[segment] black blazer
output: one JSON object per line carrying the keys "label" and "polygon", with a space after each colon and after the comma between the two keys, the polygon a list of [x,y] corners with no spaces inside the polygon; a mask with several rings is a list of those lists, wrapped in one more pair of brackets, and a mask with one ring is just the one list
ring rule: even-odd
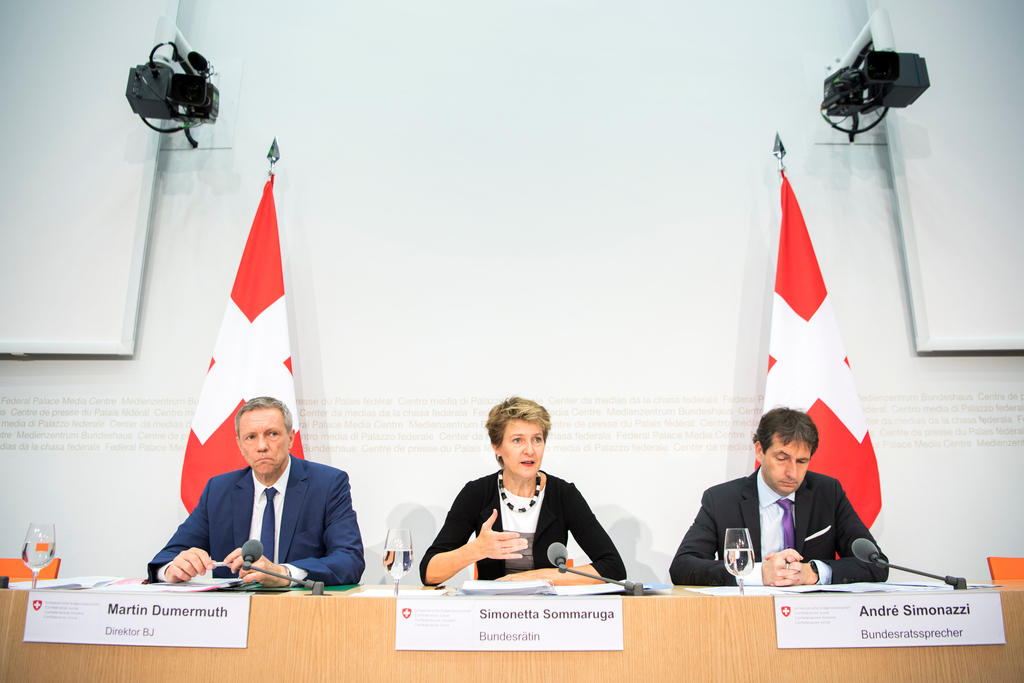
{"label": "black blazer", "polygon": [[[807,472],[804,481],[795,493],[795,550],[803,556],[805,561],[821,560],[832,568],[832,583],[885,581],[888,575],[887,569],[861,562],[852,556],[852,542],[860,536],[875,541],[854,510],[838,480],[822,474]],[[759,504],[755,471],[752,475],[711,487],[704,492],[697,516],[684,537],[671,564],[670,576],[673,583],[679,585],[735,585],[735,578],[727,572],[721,559],[726,528],[744,527],[749,529],[757,561],[762,561]]]}
{"label": "black blazer", "polygon": [[[623,580],[626,574],[624,565],[613,543],[574,484],[548,474],[534,539],[534,568],[554,568],[547,558],[547,549],[552,542],[566,543],[569,531],[590,559],[596,572],[608,578]],[[496,472],[466,484],[456,497],[441,529],[420,561],[420,580],[426,585],[426,569],[433,555],[457,549],[464,545],[474,533],[478,534],[483,524],[495,509],[500,511]],[[493,580],[507,574],[504,560],[484,559],[477,563],[479,580]],[[491,529],[502,532],[502,519],[499,513]]]}

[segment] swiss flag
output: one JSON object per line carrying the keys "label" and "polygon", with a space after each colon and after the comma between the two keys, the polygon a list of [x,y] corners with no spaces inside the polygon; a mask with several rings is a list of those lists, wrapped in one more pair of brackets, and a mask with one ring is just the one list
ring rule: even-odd
{"label": "swiss flag", "polygon": [[284,402],[292,412],[295,439],[291,451],[297,457],[303,457],[297,414],[289,338],[281,254],[271,175],[267,182],[246,243],[193,420],[182,469],[181,500],[190,513],[197,503],[204,487],[210,477],[247,466],[237,446],[234,428],[234,414],[246,400],[259,396],[272,396]]}
{"label": "swiss flag", "polygon": [[873,448],[835,316],[801,211],[788,180],[783,173],[781,191],[782,217],[770,336],[768,371],[763,410],[784,406],[806,411],[819,429],[819,448],[811,459],[810,469],[839,479],[863,523],[870,527],[880,511],[881,499],[878,470]]}

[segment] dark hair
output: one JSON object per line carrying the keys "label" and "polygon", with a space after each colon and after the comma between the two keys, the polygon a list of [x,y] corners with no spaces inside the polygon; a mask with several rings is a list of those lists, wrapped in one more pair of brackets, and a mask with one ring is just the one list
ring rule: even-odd
{"label": "dark hair", "polygon": [[753,436],[753,443],[760,443],[762,451],[767,451],[772,445],[773,439],[777,434],[783,446],[792,442],[804,443],[808,445],[812,456],[816,450],[819,443],[818,431],[813,421],[807,413],[789,408],[779,407],[769,411],[762,416],[756,431]]}
{"label": "dark hair", "polygon": [[286,432],[290,433],[292,430],[292,417],[290,411],[285,403],[275,398],[263,396],[250,399],[242,406],[240,407],[235,416],[235,426],[236,436],[239,436],[240,422],[242,415],[251,411],[263,409],[277,409],[282,415]]}

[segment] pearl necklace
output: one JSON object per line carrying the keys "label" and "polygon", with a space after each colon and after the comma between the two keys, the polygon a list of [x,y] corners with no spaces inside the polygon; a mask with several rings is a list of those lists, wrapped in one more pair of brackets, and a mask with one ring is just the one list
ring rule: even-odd
{"label": "pearl necklace", "polygon": [[534,494],[528,505],[517,509],[513,505],[508,499],[503,484],[503,476],[501,472],[498,473],[498,488],[500,496],[510,511],[521,513],[527,512],[528,510],[536,505],[541,488],[541,478],[538,472],[536,479],[536,486]]}

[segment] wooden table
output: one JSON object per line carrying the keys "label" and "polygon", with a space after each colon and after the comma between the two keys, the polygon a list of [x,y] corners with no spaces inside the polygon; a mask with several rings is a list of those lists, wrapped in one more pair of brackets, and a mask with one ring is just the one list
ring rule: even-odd
{"label": "wooden table", "polygon": [[730,680],[739,681],[778,680],[836,681],[885,679],[895,681],[1024,681],[1024,582],[1012,582],[1001,590],[1007,645],[1001,646],[777,650],[772,597],[708,597],[677,587],[670,596],[623,597],[624,652],[395,652],[395,599],[351,596],[351,592],[315,598],[297,592],[252,596],[248,649],[223,649],[22,643],[28,591],[0,590],[0,681],[119,681],[164,680],[219,683],[261,681],[457,681],[530,683],[559,680],[577,683],[600,681]]}

